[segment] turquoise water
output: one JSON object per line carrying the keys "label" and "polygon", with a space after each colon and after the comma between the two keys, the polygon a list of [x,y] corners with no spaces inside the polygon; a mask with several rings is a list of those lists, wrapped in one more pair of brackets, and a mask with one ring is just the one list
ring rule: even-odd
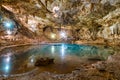
{"label": "turquoise water", "polygon": [[103,60],[105,60],[109,55],[113,53],[113,52],[112,48],[106,48],[102,46],[97,47],[99,46],[82,45],[70,44],[52,44],[50,45],[42,45],[42,47],[36,46],[36,48],[29,50],[28,53],[32,55],[34,52],[34,55],[38,55],[40,54],[42,56],[51,57],[55,57],[57,56],[61,58],[61,59],[67,56],[67,55],[76,56],[80,58],[84,58],[85,57],[87,58],[91,57],[89,58],[94,57],[99,57]]}
{"label": "turquoise water", "polygon": [[59,44],[49,44],[29,46],[23,46],[19,47],[11,48],[4,49],[4,50],[0,52],[1,53],[0,60],[0,73],[1,75],[5,75],[18,74],[28,72],[34,69],[35,68],[34,64],[36,60],[36,58],[40,57],[41,58],[47,57],[54,58],[54,64],[46,66],[43,66],[39,67],[40,72],[47,71],[57,73],[66,73],[70,72],[76,68],[82,67],[81,66],[81,64],[90,64],[98,61],[105,60],[106,60],[108,56],[114,53],[113,49],[109,47],[99,46],[82,45],[70,44],[66,44],[63,43]]}

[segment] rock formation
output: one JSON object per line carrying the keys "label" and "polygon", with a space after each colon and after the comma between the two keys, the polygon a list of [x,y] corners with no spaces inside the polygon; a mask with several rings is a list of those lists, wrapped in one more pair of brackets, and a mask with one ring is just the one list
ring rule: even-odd
{"label": "rock formation", "polygon": [[[1,3],[1,13],[5,13],[7,17],[8,16],[15,21],[17,25],[21,26],[22,27],[18,28],[18,32],[19,32],[25,36],[30,36],[27,38],[29,38],[33,37],[37,39],[42,36],[46,37],[46,40],[50,39],[49,35],[53,33],[57,35],[58,35],[60,30],[67,30],[73,34],[70,34],[69,36],[70,38],[74,38],[75,41],[81,40],[85,40],[89,41],[92,40],[92,41],[100,39],[107,40],[113,40],[113,42],[116,38],[119,39],[120,35],[119,36],[120,31],[119,26],[120,22],[120,18],[119,9],[120,8],[119,4],[119,0],[75,0],[77,1],[71,0],[27,0],[20,0],[22,1],[16,0],[17,1],[11,0],[2,0]],[[51,30],[49,31],[46,30],[47,36],[44,35],[46,25],[47,26],[51,26]],[[58,41],[62,41],[57,37],[55,40],[59,39]],[[11,17],[9,16],[10,14],[11,16]]]}

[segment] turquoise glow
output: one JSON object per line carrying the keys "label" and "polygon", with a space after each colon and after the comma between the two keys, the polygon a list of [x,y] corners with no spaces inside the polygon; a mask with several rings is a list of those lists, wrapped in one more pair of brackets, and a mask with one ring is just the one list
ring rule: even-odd
{"label": "turquoise glow", "polygon": [[5,72],[9,72],[10,68],[10,65],[8,64],[6,64],[4,68]]}
{"label": "turquoise glow", "polygon": [[5,20],[7,21],[3,21],[3,25],[5,29],[9,30],[13,30],[15,26],[13,21],[9,20]]}
{"label": "turquoise glow", "polygon": [[[41,58],[47,57],[54,58],[55,62],[55,64],[49,65],[52,67],[50,68],[45,70],[48,70],[52,68],[53,67],[55,67],[55,68],[60,70],[62,73],[64,70],[62,71],[59,66],[54,66],[56,63],[59,64],[64,68],[64,66],[67,71],[66,65],[71,62],[74,63],[79,63],[76,61],[83,61],[81,60],[85,61],[82,59],[88,60],[92,58],[94,59],[95,57],[95,59],[97,58],[101,60],[106,60],[108,57],[110,55],[115,52],[114,51],[112,48],[106,48],[103,46],[95,46],[83,45],[69,44],[59,43],[57,44],[45,44],[41,45],[27,46],[16,47],[15,49],[11,48],[10,47],[11,51],[11,53],[9,49],[3,49],[5,50],[1,51],[1,55],[3,53],[7,55],[0,56],[0,75],[6,75],[4,76],[8,75],[21,73],[27,72],[32,69],[28,68],[30,67],[23,67],[25,64],[31,67],[32,64],[33,66],[36,60],[36,57],[43,57]],[[26,69],[24,70],[26,71],[21,71],[23,70],[22,68]],[[25,48],[23,47],[29,47],[27,48],[23,49]],[[18,52],[18,53],[16,52],[17,50]],[[27,62],[29,63],[26,63]]]}
{"label": "turquoise glow", "polygon": [[3,59],[3,62],[1,68],[2,66],[2,72],[6,75],[8,75],[11,70],[11,62],[9,57],[7,57]]}

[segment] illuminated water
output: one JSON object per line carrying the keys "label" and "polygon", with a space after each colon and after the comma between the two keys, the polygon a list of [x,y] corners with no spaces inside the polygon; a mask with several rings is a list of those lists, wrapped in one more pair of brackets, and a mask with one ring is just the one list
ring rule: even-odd
{"label": "illuminated water", "polygon": [[45,45],[27,46],[17,47],[13,48],[9,48],[5,49],[0,52],[1,53],[0,58],[0,74],[3,75],[19,74],[21,73],[28,72],[34,69],[35,67],[33,66],[36,59],[36,57],[43,57],[41,58],[47,57],[54,58],[54,64],[49,65],[47,66],[43,66],[39,67],[39,71],[41,72],[46,71],[57,73],[66,73],[70,72],[75,69],[81,67],[81,66],[90,64],[100,60],[106,60],[108,56],[114,53],[112,48],[108,47],[107,48],[103,46],[94,46],[84,45],[66,44],[51,44],[47,45],[47,44]]}

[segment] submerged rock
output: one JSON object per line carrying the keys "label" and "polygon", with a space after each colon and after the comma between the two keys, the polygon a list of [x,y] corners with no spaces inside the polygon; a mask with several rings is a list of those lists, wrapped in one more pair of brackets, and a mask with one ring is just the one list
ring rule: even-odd
{"label": "submerged rock", "polygon": [[47,58],[49,57],[45,58],[40,58],[36,60],[35,65],[36,66],[45,66],[51,64],[55,63],[54,62],[54,59],[52,58]]}

